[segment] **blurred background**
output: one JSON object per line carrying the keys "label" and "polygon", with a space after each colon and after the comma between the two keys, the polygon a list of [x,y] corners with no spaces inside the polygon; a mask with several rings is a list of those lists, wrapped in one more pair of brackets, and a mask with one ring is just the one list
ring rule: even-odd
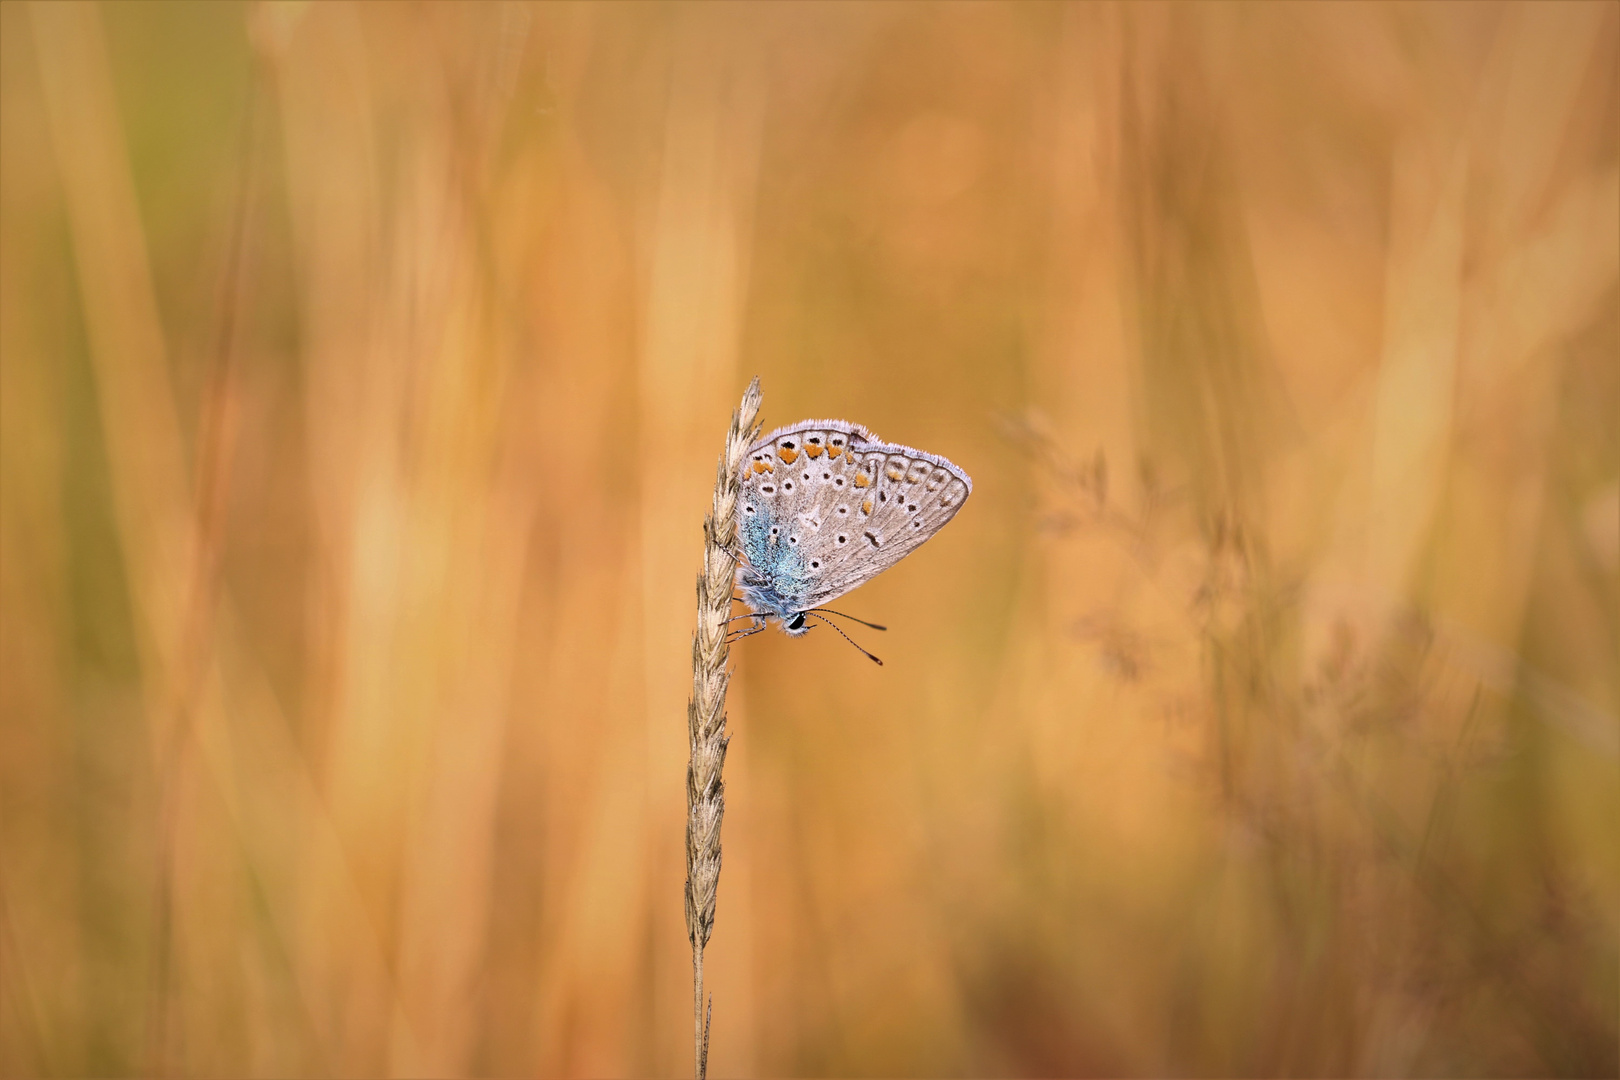
{"label": "blurred background", "polygon": [[679,1076],[691,1069],[691,969],[682,908],[686,712],[700,527],[729,415],[751,375],[762,375],[766,426],[831,415],[952,458],[977,482],[963,513],[922,551],[845,600],[882,669],[830,634],[755,636],[735,650],[723,874],[708,961],[714,1075],[1615,1075],[1620,995],[1620,7],[1598,3],[1400,5],[3,3],[0,25],[0,1070],[8,1075]]}

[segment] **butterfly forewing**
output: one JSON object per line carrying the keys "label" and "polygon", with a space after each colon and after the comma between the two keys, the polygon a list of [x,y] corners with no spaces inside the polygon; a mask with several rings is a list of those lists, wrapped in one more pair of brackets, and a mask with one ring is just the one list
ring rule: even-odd
{"label": "butterfly forewing", "polygon": [[848,540],[853,550],[819,581],[810,599],[813,604],[823,604],[861,584],[901,560],[938,532],[959,510],[971,490],[966,475],[949,462],[911,448],[873,441],[856,448],[860,454],[852,484],[856,498],[850,512],[856,524]]}

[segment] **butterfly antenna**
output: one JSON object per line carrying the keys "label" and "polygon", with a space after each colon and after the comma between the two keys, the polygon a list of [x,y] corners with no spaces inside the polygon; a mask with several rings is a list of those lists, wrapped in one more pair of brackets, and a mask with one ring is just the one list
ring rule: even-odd
{"label": "butterfly antenna", "polygon": [[849,643],[869,659],[880,666],[884,665],[883,661],[860,646],[835,624],[830,620],[812,611],[804,611],[803,615],[814,617],[825,623],[841,635]]}
{"label": "butterfly antenna", "polygon": [[886,631],[887,627],[869,622],[849,615],[824,608],[819,608],[807,609],[816,612],[823,612],[827,614],[834,615],[849,619],[869,628],[880,631]]}

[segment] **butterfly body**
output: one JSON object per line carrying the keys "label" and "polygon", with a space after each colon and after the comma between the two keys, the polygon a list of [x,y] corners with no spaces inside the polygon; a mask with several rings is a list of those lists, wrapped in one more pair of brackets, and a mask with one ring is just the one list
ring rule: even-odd
{"label": "butterfly body", "polygon": [[839,420],[809,420],[778,429],[755,443],[744,458],[737,538],[744,558],[737,571],[737,586],[754,616],[778,620],[785,632],[795,637],[808,631],[805,613],[850,591],[914,551],[955,515],[973,488],[968,474],[943,457],[881,440],[859,425]]}

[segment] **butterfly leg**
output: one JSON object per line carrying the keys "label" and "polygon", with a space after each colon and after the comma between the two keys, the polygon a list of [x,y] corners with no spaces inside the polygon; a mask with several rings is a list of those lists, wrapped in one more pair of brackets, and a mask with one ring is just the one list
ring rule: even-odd
{"label": "butterfly leg", "polygon": [[753,628],[735,633],[725,640],[728,645],[737,641],[765,630],[768,626],[760,616],[760,625]]}

